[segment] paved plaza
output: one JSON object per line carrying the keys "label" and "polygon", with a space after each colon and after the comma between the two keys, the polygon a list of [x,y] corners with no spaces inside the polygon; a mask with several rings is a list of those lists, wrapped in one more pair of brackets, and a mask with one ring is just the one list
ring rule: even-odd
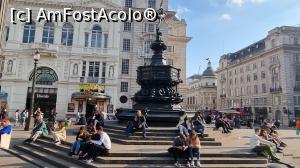
{"label": "paved plaza", "polygon": [[[222,154],[230,153],[234,153],[236,154],[249,152],[248,145],[249,147],[249,135],[251,135],[253,130],[247,129],[236,129],[230,134],[222,134],[221,131],[213,131],[212,128],[208,128],[207,133],[217,141],[222,142],[222,146],[203,146],[201,150],[201,154],[218,153],[224,153]],[[280,133],[282,136],[283,141],[287,143],[288,147],[284,149],[284,153],[279,155],[283,162],[295,165],[296,167],[300,167],[300,150],[296,147],[300,147],[300,137],[296,135],[295,130],[290,130],[286,129],[284,130],[280,130]],[[141,153],[143,152],[154,153],[166,152],[170,145],[125,145],[121,144],[113,143],[111,153]],[[0,151],[0,165],[6,167],[35,167],[29,163],[25,161],[20,159],[13,155],[4,151]],[[19,128],[15,128],[12,139],[12,145],[19,144],[23,142],[23,140],[29,136],[29,132],[24,131]],[[67,142],[74,142],[75,137],[72,133],[74,129],[77,129],[77,127],[73,127],[68,129],[68,133]],[[269,164],[270,167],[279,168],[283,168],[286,166],[275,164]]]}

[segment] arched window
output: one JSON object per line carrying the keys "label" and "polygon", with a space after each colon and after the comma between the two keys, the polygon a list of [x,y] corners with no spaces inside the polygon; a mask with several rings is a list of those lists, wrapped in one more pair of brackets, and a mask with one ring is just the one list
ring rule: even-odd
{"label": "arched window", "polygon": [[54,40],[54,23],[50,22],[48,22],[44,24],[43,33],[42,39],[42,43],[46,43],[53,44]]}
{"label": "arched window", "polygon": [[[37,68],[36,77],[36,83],[40,85],[54,85],[52,84],[58,81],[58,77],[55,71],[52,69],[48,67],[39,67]],[[32,81],[33,77],[33,71],[30,75],[29,80],[30,81]]]}
{"label": "arched window", "polygon": [[35,34],[36,27],[35,22],[31,21],[30,23],[25,23],[24,27],[23,38],[23,43],[32,43],[34,42]]}
{"label": "arched window", "polygon": [[72,24],[70,23],[65,23],[63,26],[62,31],[61,44],[67,46],[72,46],[73,40],[73,35],[74,29]]}
{"label": "arched window", "polygon": [[96,26],[93,27],[92,32],[91,47],[100,48],[101,48],[102,35],[102,31],[101,27],[96,25]]}

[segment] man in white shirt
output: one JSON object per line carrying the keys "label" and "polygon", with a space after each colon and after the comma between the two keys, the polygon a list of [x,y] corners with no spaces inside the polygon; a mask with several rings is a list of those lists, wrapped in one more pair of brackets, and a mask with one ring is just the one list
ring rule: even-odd
{"label": "man in white shirt", "polygon": [[255,129],[255,134],[253,134],[250,138],[250,148],[259,155],[263,155],[267,157],[271,157],[272,161],[277,162],[279,161],[279,159],[276,155],[275,151],[273,150],[272,146],[275,146],[275,144],[262,138],[259,136],[260,132],[260,129],[258,128]]}
{"label": "man in white shirt", "polygon": [[91,163],[94,160],[99,156],[103,156],[108,155],[109,151],[111,148],[111,141],[107,133],[103,131],[103,129],[101,126],[96,128],[97,132],[98,133],[94,134],[92,140],[88,141],[84,148],[85,148],[85,152],[83,153],[86,153],[84,159],[87,163]]}

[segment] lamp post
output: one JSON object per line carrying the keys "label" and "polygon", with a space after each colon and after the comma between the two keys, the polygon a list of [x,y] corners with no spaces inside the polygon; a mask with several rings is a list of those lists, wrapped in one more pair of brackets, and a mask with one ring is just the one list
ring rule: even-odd
{"label": "lamp post", "polygon": [[33,118],[34,104],[35,87],[36,81],[36,77],[37,65],[40,58],[40,54],[38,50],[37,49],[33,56],[34,62],[34,67],[32,81],[31,98],[31,102],[30,106],[29,115],[27,119],[27,121],[24,129],[25,131],[29,131],[30,127],[31,127]]}

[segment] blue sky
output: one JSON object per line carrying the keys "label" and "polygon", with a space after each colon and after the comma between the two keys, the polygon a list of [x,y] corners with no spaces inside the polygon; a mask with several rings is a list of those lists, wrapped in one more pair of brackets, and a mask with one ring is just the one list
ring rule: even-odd
{"label": "blue sky", "polygon": [[252,43],[265,37],[268,31],[276,27],[284,25],[293,26],[300,26],[300,0],[169,0],[169,9],[177,11],[178,17],[186,20],[188,27],[188,36],[192,37],[192,41],[188,44],[187,57],[187,70],[188,76],[198,73],[200,66],[200,74],[204,71],[207,65],[205,59],[209,57],[211,58],[214,69],[217,69],[219,58],[222,54],[236,51],[251,44]]}

